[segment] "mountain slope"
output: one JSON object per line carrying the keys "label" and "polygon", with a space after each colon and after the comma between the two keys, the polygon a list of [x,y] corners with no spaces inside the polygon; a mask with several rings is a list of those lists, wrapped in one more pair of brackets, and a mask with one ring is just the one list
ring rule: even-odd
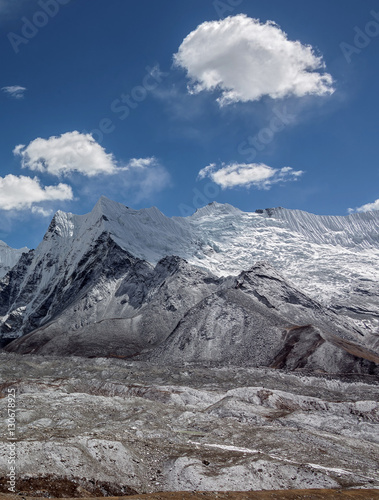
{"label": "mountain slope", "polygon": [[[204,268],[219,276],[236,275],[261,260],[268,261],[298,287],[317,300],[357,320],[361,328],[374,332],[379,330],[379,211],[337,217],[319,216],[296,210],[268,209],[252,213],[244,212],[230,205],[214,203],[200,209],[193,216],[167,218],[155,207],[137,211],[102,197],[90,214],[79,216],[60,212],[55,216],[57,229],[60,233],[63,254],[70,248],[77,252],[102,232],[108,232],[116,243],[131,254],[154,265],[162,258],[168,255],[178,255],[190,263]],[[41,247],[41,253],[47,252]]]}
{"label": "mountain slope", "polygon": [[[100,253],[107,254],[107,258],[97,259],[96,271],[97,279],[91,278],[91,287],[86,290],[72,282],[69,289],[71,303],[66,302],[63,312],[59,311],[60,296],[56,295],[55,318],[11,344],[11,350],[19,352],[65,355],[97,356],[102,355],[132,356],[139,353],[145,348],[151,348],[161,343],[168,336],[188,310],[219,286],[219,280],[205,272],[192,267],[177,257],[168,257],[161,260],[154,268],[144,261],[132,257],[108,239],[106,243],[108,247],[108,252],[103,246]],[[91,269],[85,268],[79,275],[88,276]]]}
{"label": "mountain slope", "polygon": [[18,261],[22,254],[29,251],[29,249],[25,247],[20,249],[14,249],[8,246],[7,244],[0,240],[0,278],[2,278]]}
{"label": "mountain slope", "polygon": [[267,263],[262,262],[257,264],[247,272],[242,273],[236,278],[225,280],[224,286],[214,293],[205,298],[189,311],[168,338],[160,346],[146,354],[141,358],[159,363],[173,364],[185,361],[193,363],[232,364],[243,366],[269,366],[277,368],[300,369],[330,373],[378,373],[379,353],[366,348],[352,324],[308,297],[289,284]]}
{"label": "mountain slope", "polygon": [[348,248],[357,248],[364,249],[379,248],[379,235],[378,231],[379,217],[378,212],[373,212],[357,213],[346,216],[319,216],[298,210],[290,210],[280,207],[275,209],[266,209],[261,212],[263,216],[277,219],[283,221],[288,228],[303,235],[308,240],[320,244],[330,244],[334,246],[340,246]]}
{"label": "mountain slope", "polygon": [[189,225],[201,234],[201,259],[192,257],[188,260],[195,264],[203,263],[206,267],[217,274],[237,274],[243,269],[247,269],[259,260],[267,260],[290,280],[300,289],[327,306],[335,307],[341,312],[356,319],[362,327],[374,332],[379,330],[379,211],[342,217],[318,216],[299,211],[280,209],[268,209],[254,213],[236,212],[233,206],[226,210],[226,206],[213,203],[186,219]]}
{"label": "mountain slope", "polygon": [[[237,363],[256,363],[286,365],[287,361],[280,358],[280,350],[288,352],[289,358],[302,351],[306,359],[327,344],[332,357],[342,350],[371,362],[376,360],[378,338],[370,333],[375,330],[376,310],[379,306],[375,276],[378,272],[379,252],[375,235],[378,219],[376,212],[362,217],[330,218],[281,209],[264,210],[259,213],[245,213],[229,205],[210,204],[187,218],[167,218],[155,207],[137,211],[101,197],[91,213],[80,216],[59,212],[55,215],[43,240],[36,250],[23,255],[17,264],[0,282],[0,333],[3,344],[21,336],[20,340],[12,343],[12,349],[22,352],[61,354],[134,356],[142,352],[146,353],[177,337],[174,344],[167,344],[161,356],[188,356],[175,350],[185,337],[196,341],[195,357],[211,359],[205,339],[217,338],[219,354],[215,353],[215,359],[224,359],[226,345],[232,345],[230,359]],[[334,304],[334,311],[324,303],[330,300],[328,290],[344,290],[355,286],[356,295],[341,294],[343,300]],[[308,368],[327,369],[323,364],[305,362]],[[255,349],[257,356],[246,359],[246,349]],[[253,265],[262,255],[270,264]],[[335,365],[337,370],[346,369],[345,359]],[[319,301],[315,288],[323,293],[324,304]],[[324,234],[334,229],[336,234],[332,237]],[[280,275],[272,268],[271,263],[280,270]],[[353,369],[362,369],[353,361]]]}
{"label": "mountain slope", "polygon": [[50,301],[50,312],[55,317],[49,323],[10,343],[5,349],[12,352],[53,355],[107,356],[133,357],[170,365],[186,362],[212,363],[218,365],[230,364],[242,366],[265,366],[331,373],[360,373],[379,374],[379,355],[367,346],[351,322],[340,319],[336,313],[329,311],[291,286],[268,263],[261,263],[239,276],[221,279],[190,265],[178,257],[165,257],[153,268],[146,262],[135,259],[117,246],[109,237],[103,236],[96,248],[102,248],[99,252],[92,251],[90,259],[84,259],[86,266],[78,272],[67,290],[70,300],[56,294],[54,300]]}

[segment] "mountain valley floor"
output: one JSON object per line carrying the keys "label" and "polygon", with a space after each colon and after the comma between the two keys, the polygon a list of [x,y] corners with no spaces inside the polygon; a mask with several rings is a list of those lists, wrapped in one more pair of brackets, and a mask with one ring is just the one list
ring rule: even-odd
{"label": "mountain valley floor", "polygon": [[[54,497],[54,484],[66,482],[71,485],[66,497],[139,495],[159,492],[292,490],[321,488],[332,490],[343,488],[350,490],[337,498],[348,498],[353,489],[362,489],[355,498],[378,498],[366,490],[379,489],[378,459],[379,455],[379,383],[370,375],[318,375],[263,368],[220,367],[189,364],[182,366],[160,366],[140,361],[100,358],[87,359],[78,357],[62,358],[51,356],[21,355],[2,352],[0,356],[0,412],[6,414],[8,389],[16,391],[17,437],[16,485],[18,493],[35,497]],[[8,443],[5,431],[0,442],[0,476],[1,492],[6,493]],[[257,498],[305,498],[301,496],[257,496]],[[323,497],[311,496],[307,498],[336,498],[334,490]],[[224,495],[215,498],[255,498],[250,496],[229,496]],[[181,497],[179,493],[170,498],[191,498],[188,493]]]}

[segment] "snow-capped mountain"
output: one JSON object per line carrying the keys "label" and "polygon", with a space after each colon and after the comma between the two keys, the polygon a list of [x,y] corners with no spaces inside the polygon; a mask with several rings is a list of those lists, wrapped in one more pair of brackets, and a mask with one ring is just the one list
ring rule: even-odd
{"label": "snow-capped mountain", "polygon": [[[154,265],[162,258],[168,255],[176,255],[219,276],[235,275],[262,260],[269,262],[300,289],[327,306],[333,307],[359,321],[362,328],[368,328],[373,332],[378,331],[379,325],[379,211],[336,217],[319,216],[296,210],[288,210],[283,208],[260,210],[255,213],[246,213],[230,205],[214,203],[200,209],[192,216],[168,218],[154,207],[137,211],[102,197],[91,213],[81,216],[59,212],[55,216],[43,241],[36,251],[30,271],[47,257],[55,263],[44,274],[44,279],[75,267],[89,247],[103,233],[107,233],[123,250]],[[39,286],[45,286],[42,279]]]}
{"label": "snow-capped mountain", "polygon": [[14,249],[8,246],[7,244],[0,240],[0,278],[2,278],[18,261],[22,254],[29,251],[29,249],[25,247],[21,249]]}
{"label": "snow-capped mountain", "polygon": [[[37,249],[24,255],[0,282],[0,331],[5,343],[20,336],[25,336],[9,346],[16,351],[90,355],[142,355],[156,357],[163,344],[166,355],[192,343],[195,330],[200,337],[195,347],[182,350],[183,359],[191,359],[200,350],[211,358],[211,351],[198,347],[216,337],[222,345],[239,344],[231,359],[241,363],[240,354],[265,345],[262,335],[272,343],[264,362],[273,364],[280,350],[286,350],[286,339],[308,358],[326,343],[334,360],[346,356],[361,356],[368,361],[377,360],[375,330],[379,315],[378,285],[379,271],[379,212],[340,217],[326,217],[278,208],[246,213],[231,206],[212,203],[186,218],[167,218],[156,208],[134,210],[102,197],[90,214],[81,216],[59,212],[54,217],[46,234]],[[251,338],[252,324],[261,324],[261,331]],[[347,367],[345,360],[329,366]],[[254,268],[255,262],[263,260],[269,263]],[[312,337],[311,347],[299,348]],[[234,340],[227,337],[233,330]],[[241,271],[249,271],[248,279]],[[221,327],[225,318],[225,330]],[[278,283],[282,283],[279,294]]]}

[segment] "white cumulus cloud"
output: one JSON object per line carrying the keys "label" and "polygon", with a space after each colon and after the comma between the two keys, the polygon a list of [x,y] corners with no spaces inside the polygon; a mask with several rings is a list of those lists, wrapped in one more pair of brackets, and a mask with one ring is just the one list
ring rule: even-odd
{"label": "white cumulus cloud", "polygon": [[378,199],[371,203],[368,203],[360,207],[353,209],[348,209],[349,213],[358,212],[366,212],[370,211],[379,210],[379,199]]}
{"label": "white cumulus cloud", "polygon": [[294,170],[290,167],[284,167],[280,169],[275,169],[264,164],[240,164],[236,163],[228,164],[223,164],[219,168],[213,163],[199,171],[198,178],[201,180],[207,177],[217,184],[223,189],[238,187],[249,187],[253,186],[262,189],[269,189],[275,183],[297,180],[304,172]]}
{"label": "white cumulus cloud", "polygon": [[0,178],[0,209],[5,210],[19,210],[31,208],[34,203],[39,203],[47,201],[66,200],[73,200],[73,194],[70,186],[61,183],[56,186],[41,186],[39,179],[25,176],[17,176],[10,174]]}
{"label": "white cumulus cloud", "polygon": [[276,99],[292,95],[300,97],[309,94],[322,95],[334,92],[332,76],[324,71],[325,65],[321,56],[317,55],[311,45],[304,45],[299,41],[291,41],[280,27],[270,20],[264,23],[240,13],[218,21],[204,22],[188,35],[183,41],[174,57],[174,63],[178,66],[184,68],[192,82],[191,91],[195,93],[205,90],[211,91],[218,89],[223,92],[218,100],[220,105],[241,101],[255,101],[266,95]]}
{"label": "white cumulus cloud", "polygon": [[17,156],[21,156],[22,167],[35,171],[51,174],[57,176],[62,176],[67,175],[73,172],[78,172],[88,177],[92,177],[101,174],[113,174],[117,172],[117,165],[113,155],[106,153],[105,149],[96,142],[92,135],[79,133],[78,131],[66,132],[60,136],[53,136],[47,139],[38,138],[30,142],[28,146],[22,145],[16,146],[13,152]]}
{"label": "white cumulus cloud", "polygon": [[24,94],[27,89],[24,87],[16,85],[12,86],[8,86],[2,87],[2,89],[1,90],[11,97],[17,99],[22,99],[24,98]]}
{"label": "white cumulus cloud", "polygon": [[[21,164],[23,168],[60,177],[69,175],[76,172],[87,177],[85,190],[89,193],[100,191],[99,195],[104,194],[104,182],[97,177],[102,174],[108,176],[106,188],[117,193],[121,190],[132,192],[135,201],[146,199],[170,185],[170,175],[164,166],[154,157],[134,158],[122,163],[118,162],[112,154],[107,153],[103,147],[99,145],[91,135],[73,131],[57,136],[53,136],[47,139],[38,138],[30,142],[28,146],[20,144],[14,148],[13,153],[21,158]],[[34,213],[45,215],[39,207],[34,207]]]}

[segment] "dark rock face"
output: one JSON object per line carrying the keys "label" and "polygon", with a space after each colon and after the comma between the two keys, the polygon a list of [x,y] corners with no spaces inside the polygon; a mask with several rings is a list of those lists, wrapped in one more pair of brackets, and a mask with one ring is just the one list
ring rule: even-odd
{"label": "dark rock face", "polygon": [[[27,272],[31,267],[34,255],[33,251],[23,255],[18,263],[0,283],[0,314],[4,315],[8,314],[8,319],[1,327],[0,332],[9,337],[23,335],[54,319],[80,297],[85,296],[91,288],[102,279],[115,279],[138,261],[120,249],[105,233],[91,246],[77,265],[74,271],[70,268],[57,270],[57,274],[54,273],[54,264],[47,255],[45,259],[39,259],[35,264],[33,272]],[[51,278],[46,280],[46,276]]]}
{"label": "dark rock face", "polygon": [[[289,284],[267,263],[262,262],[237,277],[218,278],[189,264],[178,256],[165,257],[154,267],[122,250],[109,235],[103,234],[80,260],[74,272],[64,274],[47,293],[48,286],[42,288],[40,297],[34,298],[38,306],[29,315],[19,316],[25,335],[6,346],[6,351],[33,354],[130,357],[166,364],[189,362],[223,365],[259,366],[331,373],[365,373],[376,374],[379,357],[364,345],[354,327]],[[24,305],[33,293],[33,283],[39,283],[37,278],[28,280],[28,285],[19,295],[17,306]]]}
{"label": "dark rock face", "polygon": [[[94,248],[79,262],[77,270],[52,289],[48,300],[44,299],[37,310],[25,322],[25,330],[32,332],[11,343],[6,349],[21,352],[35,352],[47,354],[92,356],[107,355],[129,357],[158,344],[167,337],[190,308],[205,296],[213,292],[220,284],[221,280],[204,271],[191,267],[183,260],[177,257],[165,257],[154,268],[146,262],[134,258],[119,247],[115,242],[104,235],[102,239],[96,242]],[[31,326],[33,321],[40,324],[35,328]]]}
{"label": "dark rock face", "polygon": [[[17,309],[19,303],[22,303],[22,298],[19,297],[24,276],[33,259],[34,251],[32,250],[28,253],[24,253],[15,267],[7,273],[7,275],[0,281],[0,315],[5,315],[7,312],[10,306],[16,306]],[[27,289],[27,287],[31,287],[31,283],[27,283],[23,286]]]}

